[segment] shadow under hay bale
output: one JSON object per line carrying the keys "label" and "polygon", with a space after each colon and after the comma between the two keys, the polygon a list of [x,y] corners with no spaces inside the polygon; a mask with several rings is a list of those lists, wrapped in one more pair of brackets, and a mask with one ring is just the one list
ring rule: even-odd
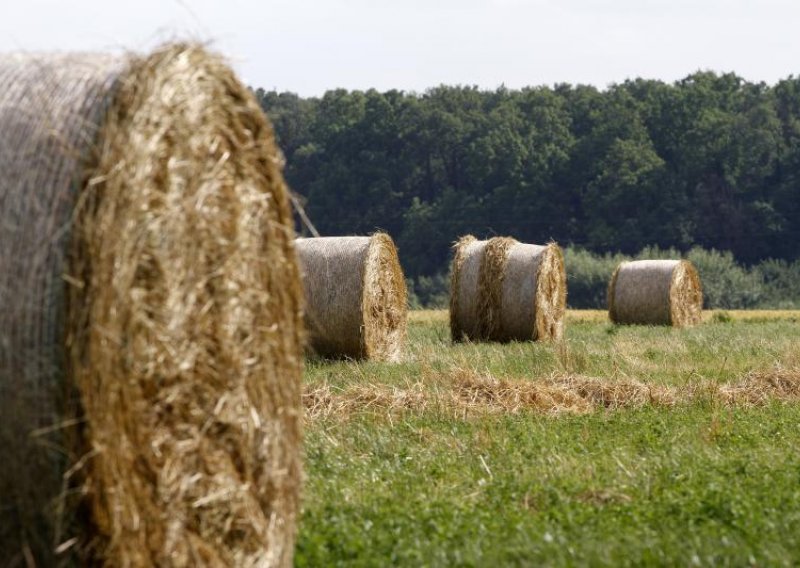
{"label": "shadow under hay bale", "polygon": [[454,256],[451,279],[450,322],[453,341],[471,340],[476,341],[559,340],[563,335],[566,306],[566,277],[561,249],[554,243],[543,246],[520,243],[511,238],[497,237],[482,242],[469,235],[459,240],[454,247]]}
{"label": "shadow under hay bale", "polygon": [[679,327],[691,326],[700,323],[702,312],[702,286],[696,270],[690,261],[683,260],[643,260],[620,263],[611,278],[608,291],[609,318],[616,324],[668,325]]}
{"label": "shadow under hay bale", "polygon": [[324,237],[299,239],[295,241],[306,299],[306,321],[310,336],[310,346],[314,352],[323,357],[365,359],[395,362],[401,359],[405,347],[407,320],[407,294],[405,280],[394,243],[387,234],[377,233],[369,237]]}
{"label": "shadow under hay bale", "polygon": [[4,563],[50,565],[97,563],[125,566],[180,565],[288,566],[292,563],[300,482],[301,289],[292,244],[291,216],[272,131],[257,103],[222,60],[193,45],[171,45],[146,56],[44,55],[0,55],[0,243],[3,256],[0,285],[0,438],[5,463],[0,471],[0,558]]}

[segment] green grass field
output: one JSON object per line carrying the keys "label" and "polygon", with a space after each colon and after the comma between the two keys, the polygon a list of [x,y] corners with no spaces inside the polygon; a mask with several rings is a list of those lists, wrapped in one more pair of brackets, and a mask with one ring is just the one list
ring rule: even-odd
{"label": "green grass field", "polygon": [[669,565],[795,565],[800,563],[800,312],[774,312],[709,314],[704,325],[689,330],[611,326],[601,312],[569,312],[566,339],[562,344],[450,344],[446,312],[414,312],[410,317],[408,362],[395,364],[312,361],[306,371],[306,485],[296,561],[297,566]]}

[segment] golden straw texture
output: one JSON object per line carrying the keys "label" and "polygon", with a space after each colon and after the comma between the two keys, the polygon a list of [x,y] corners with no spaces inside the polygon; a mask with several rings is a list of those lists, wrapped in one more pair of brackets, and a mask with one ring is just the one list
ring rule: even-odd
{"label": "golden straw texture", "polygon": [[387,234],[377,233],[369,237],[325,237],[297,239],[296,243],[306,298],[306,320],[310,335],[310,346],[318,355],[336,358],[368,359],[395,362],[402,358],[406,340],[407,316],[407,294],[404,277],[393,241]]}
{"label": "golden straw texture", "polygon": [[504,282],[510,249],[518,243],[514,239],[506,237],[497,237],[489,240],[485,247],[479,270],[477,308],[480,315],[479,332],[480,336],[489,340],[499,340],[503,335],[503,300]]}
{"label": "golden straw texture", "polygon": [[457,342],[466,339],[478,341],[557,340],[562,338],[566,311],[566,277],[561,249],[554,243],[543,246],[520,243],[508,237],[498,237],[485,241],[478,241],[471,237],[464,237],[456,244],[451,279],[451,303],[450,316],[452,339]]}
{"label": "golden straw texture", "polygon": [[480,337],[482,331],[477,299],[478,295],[480,270],[487,241],[480,241],[471,235],[466,235],[453,245],[454,255],[451,271],[450,306],[450,323],[452,340],[456,342]]}
{"label": "golden straw texture", "polygon": [[705,378],[693,379],[679,385],[666,385],[629,377],[595,377],[559,372],[536,378],[500,378],[469,368],[442,369],[435,376],[402,384],[368,383],[357,382],[347,385],[332,385],[326,381],[306,386],[303,397],[307,420],[333,420],[345,422],[356,416],[369,414],[378,419],[400,420],[415,415],[443,415],[451,419],[468,421],[480,416],[534,412],[555,416],[617,410],[649,406],[672,408],[676,406],[701,402],[719,407],[750,407],[771,404],[796,404],[800,399],[800,368],[782,368],[751,371],[728,382]]}
{"label": "golden straw texture", "polygon": [[613,322],[620,324],[670,325],[677,327],[691,326],[700,323],[703,301],[701,284],[696,269],[688,260],[643,260],[622,263],[617,267],[610,281],[608,294],[609,316]]}
{"label": "golden straw texture", "polygon": [[[57,370],[50,375],[32,372],[39,384],[26,390],[47,399],[51,414],[37,424],[51,433],[51,448],[61,459],[41,458],[51,463],[34,471],[25,464],[5,482],[14,497],[0,494],[0,519],[19,516],[28,496],[20,474],[42,475],[35,507],[39,517],[0,541],[1,553],[34,558],[44,565],[73,560],[126,566],[187,565],[286,566],[292,563],[300,481],[301,288],[292,246],[291,216],[272,131],[252,96],[220,59],[193,45],[173,45],[145,57],[98,58],[105,67],[92,74],[83,69],[90,57],[13,59],[0,84],[16,84],[28,68],[40,68],[46,77],[72,70],[77,89],[55,77],[46,104],[27,106],[19,142],[30,147],[12,160],[19,172],[35,168],[39,159],[51,164],[71,163],[69,176],[44,175],[41,187],[28,184],[25,173],[0,180],[3,198],[38,202],[26,217],[37,223],[46,218],[40,242],[25,242],[25,234],[2,236],[20,241],[20,252],[42,249],[67,261],[42,263],[57,299],[47,304],[41,289],[29,295],[18,328],[41,334],[45,318],[58,321],[50,340],[54,356],[45,351],[30,359]],[[8,359],[26,338],[4,335],[1,388],[18,386]],[[72,126],[60,119],[59,109],[76,96],[78,117]],[[43,154],[33,142],[38,135],[53,141]],[[54,190],[61,201],[41,200],[37,192]],[[0,103],[0,123],[5,123],[11,108]],[[43,394],[47,389],[75,395],[56,397]],[[27,448],[32,455],[44,455],[38,448]],[[0,409],[0,428],[8,422]],[[54,238],[67,231],[68,240]]]}

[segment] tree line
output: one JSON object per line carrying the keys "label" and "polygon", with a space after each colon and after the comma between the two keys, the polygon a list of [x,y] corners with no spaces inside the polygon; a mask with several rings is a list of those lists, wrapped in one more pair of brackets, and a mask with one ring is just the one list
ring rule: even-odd
{"label": "tree line", "polygon": [[406,274],[416,282],[446,273],[451,243],[466,232],[481,237],[509,234],[525,242],[543,243],[550,240],[597,255],[633,255],[651,246],[686,253],[694,247],[727,252],[746,269],[771,258],[789,264],[800,256],[800,80],[792,76],[773,85],[749,82],[733,74],[699,72],[674,83],[635,79],[601,90],[591,86],[562,84],[551,87],[486,90],[462,86],[441,86],[422,93],[332,90],[319,97],[304,98],[292,93],[255,89],[256,96],[272,121],[286,159],[285,176],[292,189],[304,198],[308,215],[322,235],[365,234],[382,228],[396,238]]}

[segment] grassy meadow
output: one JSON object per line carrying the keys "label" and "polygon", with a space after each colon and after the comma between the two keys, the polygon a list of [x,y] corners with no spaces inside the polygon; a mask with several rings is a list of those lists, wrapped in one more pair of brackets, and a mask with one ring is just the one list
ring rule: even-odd
{"label": "grassy meadow", "polygon": [[446,311],[419,311],[410,314],[408,359],[399,364],[309,361],[304,393],[306,473],[304,504],[296,560],[297,566],[602,565],[793,565],[800,563],[800,312],[708,312],[703,325],[689,329],[611,326],[604,311],[569,311],[565,340],[557,344],[450,344]]}

